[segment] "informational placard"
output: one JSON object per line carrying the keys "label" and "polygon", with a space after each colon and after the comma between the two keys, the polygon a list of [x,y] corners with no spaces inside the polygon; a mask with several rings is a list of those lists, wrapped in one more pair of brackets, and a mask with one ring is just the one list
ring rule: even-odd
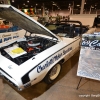
{"label": "informational placard", "polygon": [[22,55],[28,53],[21,48],[16,45],[15,46],[6,48],[7,49],[3,49],[13,58],[15,58]]}
{"label": "informational placard", "polygon": [[78,66],[77,75],[78,76],[84,77],[97,80],[100,80],[100,35],[99,33],[95,33],[93,34],[85,34],[82,36],[82,40],[80,54]]}

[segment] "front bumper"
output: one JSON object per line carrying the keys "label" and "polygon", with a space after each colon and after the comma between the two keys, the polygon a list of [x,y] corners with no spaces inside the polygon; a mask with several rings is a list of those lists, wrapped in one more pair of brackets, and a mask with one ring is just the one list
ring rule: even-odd
{"label": "front bumper", "polygon": [[19,87],[16,81],[8,74],[0,68],[0,77],[6,81],[6,82],[19,91],[21,91],[25,88],[23,87]]}

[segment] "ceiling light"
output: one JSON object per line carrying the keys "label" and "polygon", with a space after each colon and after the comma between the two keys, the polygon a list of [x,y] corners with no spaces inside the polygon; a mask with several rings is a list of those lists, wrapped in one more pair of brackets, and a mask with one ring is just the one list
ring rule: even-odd
{"label": "ceiling light", "polygon": [[83,3],[86,4],[86,3],[87,2]]}
{"label": "ceiling light", "polygon": [[14,0],[11,1],[14,2]]}
{"label": "ceiling light", "polygon": [[27,1],[28,3],[30,2],[28,1]]}
{"label": "ceiling light", "polygon": [[94,8],[94,6],[91,6],[91,8]]}
{"label": "ceiling light", "polygon": [[52,5],[56,5],[54,2]]}
{"label": "ceiling light", "polygon": [[2,0],[0,3],[2,4]]}
{"label": "ceiling light", "polygon": [[68,8],[72,7],[70,6],[69,4]]}
{"label": "ceiling light", "polygon": [[42,9],[37,9],[40,10]]}
{"label": "ceiling light", "polygon": [[28,5],[24,5],[27,7],[28,7]]}
{"label": "ceiling light", "polygon": [[61,10],[60,7],[57,6],[58,9]]}
{"label": "ceiling light", "polygon": [[81,5],[76,5],[79,6]]}

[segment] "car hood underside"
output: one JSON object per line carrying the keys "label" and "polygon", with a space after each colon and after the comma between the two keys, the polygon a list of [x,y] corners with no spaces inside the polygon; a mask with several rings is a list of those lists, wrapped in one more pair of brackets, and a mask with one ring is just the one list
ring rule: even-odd
{"label": "car hood underside", "polygon": [[29,32],[32,33],[41,34],[53,37],[54,38],[58,39],[55,34],[54,34],[47,29],[39,23],[32,18],[22,12],[14,7],[10,5],[0,5],[0,17],[9,21],[13,23],[13,24],[18,26],[22,28],[23,29],[24,29]]}

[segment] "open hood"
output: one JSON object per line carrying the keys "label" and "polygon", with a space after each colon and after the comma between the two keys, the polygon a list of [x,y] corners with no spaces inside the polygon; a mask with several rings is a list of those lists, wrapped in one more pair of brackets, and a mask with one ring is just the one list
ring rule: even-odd
{"label": "open hood", "polygon": [[27,15],[14,7],[10,5],[6,5],[0,4],[0,18],[6,19],[7,20],[13,23],[13,24],[18,26],[22,28],[23,29],[24,29],[29,32],[35,34],[41,34],[49,36],[53,38],[56,38],[58,41],[58,37],[42,25],[36,21],[32,18]]}

